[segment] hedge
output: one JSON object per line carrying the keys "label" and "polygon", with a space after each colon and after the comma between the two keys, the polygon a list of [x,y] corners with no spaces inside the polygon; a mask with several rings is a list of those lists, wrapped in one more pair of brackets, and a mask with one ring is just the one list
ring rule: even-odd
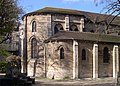
{"label": "hedge", "polygon": [[5,73],[6,72],[6,68],[7,62],[0,62],[0,73]]}

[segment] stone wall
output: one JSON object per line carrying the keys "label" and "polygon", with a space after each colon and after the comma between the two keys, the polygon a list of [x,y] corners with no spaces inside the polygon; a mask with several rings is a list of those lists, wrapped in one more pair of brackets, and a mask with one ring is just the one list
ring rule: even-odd
{"label": "stone wall", "polygon": [[[48,52],[47,53],[47,58],[46,56],[47,62],[46,62],[47,64],[47,70],[46,68],[47,72],[47,77],[51,79],[59,79],[72,78],[73,64],[72,49],[72,41],[67,41],[65,42],[53,42],[48,44],[47,47]],[[64,59],[60,59],[60,48],[63,47],[64,49]]]}
{"label": "stone wall", "polygon": [[[59,23],[63,26],[64,30],[66,30],[65,25],[66,25],[65,22],[65,17],[68,16],[69,18],[69,22],[70,24],[68,25],[76,24],[79,30],[81,27],[81,23],[80,25],[81,19],[81,17],[75,16],[71,16],[59,14],[41,14],[39,15],[35,15],[27,16],[27,49],[28,57],[27,55],[28,59],[27,58],[28,62],[28,75],[31,76],[38,76],[42,74],[44,75],[45,74],[45,70],[43,69],[45,69],[44,64],[45,64],[44,59],[44,45],[43,41],[49,37],[52,37],[50,36],[54,35],[54,29],[55,25]],[[33,38],[37,39],[38,53],[38,58],[32,59],[31,58],[31,41]],[[37,26],[36,28],[36,32],[32,32],[32,22],[35,21],[36,21]],[[23,21],[24,27],[25,25],[25,19],[24,17]],[[42,71],[43,71],[43,73],[39,72]],[[25,28],[24,31],[25,33]]]}
{"label": "stone wall", "polygon": [[[73,49],[72,45],[73,43],[69,41],[64,41],[66,42],[51,42],[47,44],[47,58],[46,56],[47,62],[47,77],[51,79],[53,78],[55,79],[72,78],[73,76],[73,54],[72,47]],[[85,41],[79,41],[78,44],[79,44],[78,47],[79,45],[78,52],[78,78],[93,78],[93,44],[94,44],[93,42]],[[98,78],[105,77],[112,77],[113,75],[113,48],[114,44],[99,43],[98,46]],[[109,63],[103,63],[103,53],[104,47],[107,47],[109,50],[109,54],[110,58]],[[64,47],[65,51],[65,59],[60,59],[59,56],[59,49],[62,47]],[[82,60],[82,49],[85,49],[86,51],[86,60]]]}
{"label": "stone wall", "polygon": [[[65,17],[66,17],[70,18],[68,20],[69,24],[68,28],[69,26],[68,31],[70,27],[70,26],[75,25],[76,25],[78,29],[80,32],[83,31],[84,25],[84,19],[80,16],[64,15],[60,14],[62,15],[58,14],[53,14],[52,17],[52,32],[54,36],[54,28],[56,24],[61,24],[62,25],[64,30],[66,31],[67,30],[65,24],[66,26]],[[80,20],[83,19],[83,21]]]}
{"label": "stone wall", "polygon": [[[92,73],[93,65],[92,67],[93,63],[92,62],[93,58],[92,53],[93,47],[93,43],[84,41],[83,42],[79,42],[79,69],[78,67],[79,71],[78,77],[81,78],[92,78]],[[86,60],[82,60],[82,54],[81,56],[82,49],[85,49],[86,51]]]}
{"label": "stone wall", "polygon": [[[113,45],[111,44],[107,44],[103,43],[105,44],[99,44],[98,47],[99,47],[98,50],[99,48],[98,52],[99,50],[98,56],[99,54],[98,61],[98,77],[112,77],[113,75],[113,54],[112,56],[113,52],[112,54],[113,50]],[[110,58],[109,63],[103,63],[103,51],[104,47],[107,47],[109,50],[109,56]]]}
{"label": "stone wall", "polygon": [[[70,41],[58,42],[60,41],[50,42],[47,44],[43,44],[44,40],[54,35],[54,28],[56,24],[60,24],[62,25],[64,30],[66,30],[66,17],[69,17],[69,27],[74,24],[77,26],[79,31],[82,31],[84,27],[84,20],[81,16],[77,16],[58,14],[41,14],[39,15],[27,16],[27,44],[28,62],[28,75],[30,76],[43,77],[47,76],[49,78],[61,79],[66,78],[72,78],[73,76],[73,45],[72,40]],[[93,54],[93,42],[79,41],[78,57],[79,62],[78,71],[78,77],[81,78],[92,78],[93,76]],[[103,43],[99,43],[101,44],[98,44],[99,50],[98,55],[98,75],[99,77],[103,77],[107,76],[111,77],[113,73],[111,72],[113,71],[112,68],[113,68],[112,63],[112,55],[113,45]],[[38,57],[33,59],[31,57],[31,41],[34,37],[37,41],[38,51]],[[110,62],[106,64],[104,63],[103,62],[103,49],[106,45],[109,49],[110,58]],[[89,23],[86,25],[85,23],[85,32],[90,32],[91,30],[96,31],[96,27],[93,23]],[[65,50],[65,57],[64,59],[60,59],[59,51],[62,46]],[[82,48],[86,50],[87,59],[86,60],[82,60],[81,57]],[[32,22],[35,21],[36,21],[37,25],[36,32],[32,32]],[[23,23],[25,27],[25,19],[23,19]],[[103,26],[99,28],[101,29],[102,28],[103,30],[104,26]],[[25,28],[24,31],[25,33]]]}
{"label": "stone wall", "polygon": [[[70,24],[68,25],[73,26],[71,25],[75,24],[80,32],[83,32],[84,30],[83,31],[84,27],[84,18],[80,16],[70,16]],[[82,21],[82,19],[83,19],[83,20]]]}
{"label": "stone wall", "polygon": [[[114,44],[100,43],[98,45],[98,76],[99,78],[104,77],[112,77],[113,75],[113,48]],[[80,66],[79,71],[79,77],[82,78],[92,78],[93,74],[92,76],[93,68],[93,56],[92,51],[93,47],[93,43],[88,42],[90,43],[84,42],[86,43],[82,42],[80,43],[79,44],[79,52],[81,52],[81,49],[85,48],[87,53],[86,52],[87,56],[87,60],[85,61],[80,59],[82,58],[79,58],[79,68]],[[103,53],[104,47],[107,47],[109,50],[109,56],[110,58],[109,63],[104,63],[103,60]],[[79,53],[79,57],[81,57],[81,53]]]}
{"label": "stone wall", "polygon": [[[99,43],[98,46],[98,76],[99,78],[104,77],[112,77],[113,75],[113,46],[114,44]],[[94,76],[92,75],[93,69],[93,53],[92,55],[93,47],[93,43],[87,42],[80,42],[79,45],[79,53],[80,51],[79,55],[79,78],[91,78]],[[103,63],[103,51],[104,47],[107,47],[109,50],[109,54],[110,58],[109,63]],[[81,53],[82,51],[81,50],[84,48],[86,50],[87,58],[87,60],[83,61],[85,60],[81,60]]]}
{"label": "stone wall", "polygon": [[[44,14],[45,15],[40,15],[28,16],[27,19],[27,46],[28,60],[27,58],[28,62],[28,75],[30,76],[34,76],[38,77],[43,76],[41,77],[45,76],[44,65],[44,43],[43,43],[45,39],[47,39],[50,35],[51,37],[52,32],[51,34],[51,15],[47,14],[46,15]],[[31,41],[34,37],[37,41],[38,55],[38,57],[34,59],[35,58],[31,58]],[[36,32],[32,32],[32,22],[35,21],[36,21]]]}
{"label": "stone wall", "polygon": [[[28,16],[27,29],[27,36],[28,50],[28,58],[31,58],[31,42],[32,38],[36,38],[38,42],[37,46],[38,44],[38,48],[41,48],[42,42],[46,39],[48,38],[51,33],[47,31],[49,30],[47,29],[51,29],[51,15],[41,15],[37,16],[39,15],[36,15],[32,16]],[[32,22],[35,21],[36,21],[37,26],[36,29],[37,31],[36,32],[32,32]]]}

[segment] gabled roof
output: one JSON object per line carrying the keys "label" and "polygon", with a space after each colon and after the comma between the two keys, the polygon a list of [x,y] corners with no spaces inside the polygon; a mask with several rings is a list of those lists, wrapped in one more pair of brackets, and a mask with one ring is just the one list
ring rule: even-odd
{"label": "gabled roof", "polygon": [[118,36],[109,35],[101,34],[94,33],[84,32],[70,31],[61,31],[57,33],[53,36],[46,40],[45,41],[45,42],[54,41],[58,41],[73,40],[77,40],[81,41],[79,40],[84,41],[82,40],[87,41],[102,42],[111,43],[120,43],[120,37]]}
{"label": "gabled roof", "polygon": [[[111,20],[112,20],[112,19],[114,16],[102,14],[89,12],[82,11],[70,9],[56,8],[50,7],[47,7],[43,8],[39,10],[29,13],[23,16],[24,18],[24,16],[37,15],[46,13],[49,14],[61,14],[72,15],[83,16],[89,19],[93,22],[100,22],[106,20],[107,22]],[[120,17],[116,17],[114,21],[111,23],[115,25],[120,25]]]}

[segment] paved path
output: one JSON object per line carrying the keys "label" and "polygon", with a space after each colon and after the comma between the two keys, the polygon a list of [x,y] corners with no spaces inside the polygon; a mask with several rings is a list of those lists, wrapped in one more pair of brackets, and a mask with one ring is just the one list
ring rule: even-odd
{"label": "paved path", "polygon": [[116,84],[116,80],[110,79],[106,79],[92,80],[61,80],[63,81],[58,80],[54,80],[40,79],[38,80],[37,78],[36,83],[36,84],[32,86],[118,86]]}

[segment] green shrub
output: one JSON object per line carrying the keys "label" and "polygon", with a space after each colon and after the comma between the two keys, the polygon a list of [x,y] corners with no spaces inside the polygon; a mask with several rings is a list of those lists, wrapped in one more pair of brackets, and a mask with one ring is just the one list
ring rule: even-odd
{"label": "green shrub", "polygon": [[7,62],[0,62],[0,73],[5,73],[6,71]]}
{"label": "green shrub", "polygon": [[[6,59],[7,62],[8,62],[8,64],[6,68],[6,73],[10,71],[12,75],[16,71],[20,72],[21,71],[21,58],[19,56],[16,56],[16,55],[11,55],[8,57]],[[11,71],[10,70],[11,70]]]}

